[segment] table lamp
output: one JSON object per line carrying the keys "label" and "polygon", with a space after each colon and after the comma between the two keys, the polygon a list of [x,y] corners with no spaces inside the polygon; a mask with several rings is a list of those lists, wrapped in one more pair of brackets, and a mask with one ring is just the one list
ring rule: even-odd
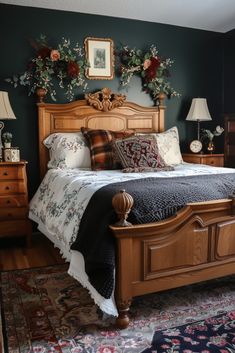
{"label": "table lamp", "polygon": [[8,95],[8,92],[2,91],[0,91],[0,161],[2,160],[2,147],[3,149],[2,140],[2,129],[4,128],[4,124],[1,120],[9,120],[16,119],[16,118],[12,109],[10,103]]}
{"label": "table lamp", "polygon": [[208,121],[212,120],[211,116],[208,109],[207,102],[205,98],[193,98],[189,112],[186,118],[187,121],[196,121],[197,123],[197,140],[200,140],[200,122],[203,121]]}

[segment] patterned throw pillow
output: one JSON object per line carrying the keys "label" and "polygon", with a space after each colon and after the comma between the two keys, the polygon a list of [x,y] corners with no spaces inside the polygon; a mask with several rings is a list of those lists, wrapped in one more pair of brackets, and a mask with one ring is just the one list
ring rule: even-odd
{"label": "patterned throw pillow", "polygon": [[91,168],[91,164],[89,148],[88,148],[86,140],[81,132],[74,133],[54,133],[48,136],[43,142],[45,146],[49,149],[50,157],[48,164],[48,168],[58,168],[62,169],[73,168]]}
{"label": "patterned throw pillow", "polygon": [[157,144],[154,136],[143,135],[141,136],[135,136],[123,139],[118,139],[113,143],[113,147],[115,152],[118,156],[124,169],[123,172],[145,172],[161,170],[166,170],[173,169],[166,166],[158,152]]}
{"label": "patterned throw pillow", "polygon": [[134,135],[134,131],[114,131],[98,129],[91,129],[82,127],[81,130],[87,141],[90,149],[91,162],[91,166],[93,170],[105,170],[120,169],[120,163],[117,163],[117,160],[114,159],[114,156],[112,146],[113,141],[118,138],[122,138]]}

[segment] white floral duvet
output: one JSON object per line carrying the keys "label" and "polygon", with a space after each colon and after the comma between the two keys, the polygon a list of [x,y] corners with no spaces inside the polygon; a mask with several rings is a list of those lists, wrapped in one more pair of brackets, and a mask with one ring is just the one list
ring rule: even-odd
{"label": "white floral duvet", "polygon": [[227,168],[220,168],[194,164],[184,163],[176,166],[174,171],[165,171],[149,173],[123,173],[117,170],[109,171],[96,171],[76,169],[50,169],[47,173],[33,198],[30,203],[29,218],[38,223],[38,229],[48,237],[61,252],[64,258],[70,262],[69,274],[78,280],[84,287],[88,288],[93,299],[102,310],[108,314],[116,316],[117,312],[113,298],[107,299],[103,298],[91,285],[84,269],[84,262],[83,257],[79,252],[70,250],[70,247],[76,238],[82,216],[87,205],[94,192],[100,188],[111,183],[149,177],[172,177],[202,174],[234,173],[235,169]]}

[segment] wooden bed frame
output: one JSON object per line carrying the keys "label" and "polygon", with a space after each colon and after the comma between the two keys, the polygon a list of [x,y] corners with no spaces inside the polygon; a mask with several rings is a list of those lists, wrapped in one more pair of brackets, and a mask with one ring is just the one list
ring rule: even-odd
{"label": "wooden bed frame", "polygon": [[[119,218],[118,224],[110,227],[117,241],[117,250],[116,285],[115,294],[119,315],[116,322],[119,328],[126,328],[129,323],[128,311],[133,297],[186,285],[235,273],[235,196],[232,195],[230,199],[188,204],[174,216],[168,219],[154,223],[134,226],[127,223],[126,219],[133,203],[132,196],[122,191],[113,198],[113,205]],[[91,128],[103,128],[117,131],[119,130],[134,129],[139,132],[159,132],[164,131],[164,114],[163,97],[160,97],[160,103],[158,107],[143,107],[133,103],[125,102],[125,96],[112,94],[110,90],[106,88],[99,92],[86,95],[86,99],[66,104],[43,104],[43,96],[38,104],[39,118],[39,135],[40,169],[42,178],[47,170],[48,152],[42,142],[50,133],[78,131],[83,126]]]}

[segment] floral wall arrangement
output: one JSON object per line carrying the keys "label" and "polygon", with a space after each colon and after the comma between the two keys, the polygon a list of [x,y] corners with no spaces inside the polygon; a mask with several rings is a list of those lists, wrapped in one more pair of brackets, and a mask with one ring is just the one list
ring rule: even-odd
{"label": "floral wall arrangement", "polygon": [[75,88],[80,87],[84,90],[87,88],[87,83],[85,79],[85,71],[88,66],[83,49],[76,43],[73,47],[69,39],[62,38],[62,40],[57,47],[53,47],[48,44],[47,39],[45,35],[41,35],[39,39],[30,42],[35,51],[35,56],[28,62],[27,69],[22,73],[15,75],[11,78],[7,78],[6,81],[10,83],[15,87],[19,85],[28,86],[29,90],[29,95],[35,93],[37,88],[44,88],[50,96],[52,100],[56,101],[56,90],[58,86],[65,91],[66,98],[70,101],[74,98],[74,92]]}
{"label": "floral wall arrangement", "polygon": [[[86,91],[88,86],[87,81],[86,72],[90,65],[82,47],[77,43],[73,47],[69,39],[62,38],[62,41],[55,47],[50,46],[45,35],[41,35],[39,39],[30,42],[35,51],[35,56],[31,58],[24,72],[13,76],[12,78],[7,78],[6,81],[10,83],[15,87],[19,85],[28,86],[29,90],[29,95],[35,93],[38,88],[43,88],[51,98],[52,100],[56,101],[56,95],[57,87],[63,88],[66,98],[70,101],[74,100],[75,89],[79,87]],[[139,75],[142,79],[143,90],[151,95],[154,101],[158,102],[158,94],[163,93],[169,98],[180,95],[171,86],[169,79],[170,74],[169,69],[174,62],[170,59],[165,59],[161,58],[155,45],[153,45],[146,51],[134,48],[130,50],[128,46],[124,46],[115,53],[119,59],[120,69],[121,74],[120,79],[121,88],[129,85],[133,75]]]}
{"label": "floral wall arrangement", "polygon": [[176,92],[169,82],[170,73],[169,68],[173,65],[173,60],[169,59],[163,59],[159,54],[155,45],[151,45],[149,49],[145,51],[140,50],[135,48],[131,49],[127,46],[123,46],[118,52],[118,56],[120,60],[120,70],[121,74],[120,83],[122,86],[126,86],[130,84],[131,79],[134,75],[138,75],[142,78],[143,90],[150,94],[154,100],[157,100],[160,93],[164,93],[169,99],[173,96],[180,96],[180,94]]}

